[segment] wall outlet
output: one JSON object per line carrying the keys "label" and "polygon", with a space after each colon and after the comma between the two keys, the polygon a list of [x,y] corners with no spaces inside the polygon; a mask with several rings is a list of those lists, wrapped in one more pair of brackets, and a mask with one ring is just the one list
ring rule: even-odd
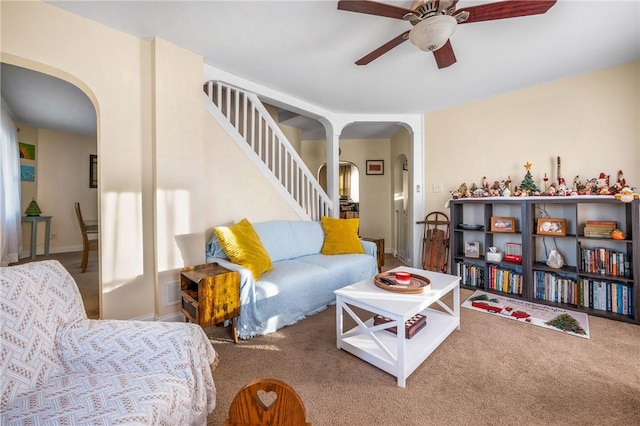
{"label": "wall outlet", "polygon": [[51,235],[50,239],[52,240],[57,239],[57,233],[53,232],[55,233],[51,233]]}
{"label": "wall outlet", "polygon": [[164,306],[166,307],[175,305],[181,303],[181,293],[180,282],[176,281],[174,282],[165,283],[164,294]]}
{"label": "wall outlet", "polygon": [[437,183],[439,184],[433,184],[432,187],[432,192],[436,193],[444,191],[443,190],[443,184],[441,183]]}

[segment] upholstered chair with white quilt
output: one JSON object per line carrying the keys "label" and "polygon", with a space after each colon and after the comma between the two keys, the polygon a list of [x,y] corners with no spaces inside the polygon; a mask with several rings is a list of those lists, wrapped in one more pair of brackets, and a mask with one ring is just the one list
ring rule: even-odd
{"label": "upholstered chair with white quilt", "polygon": [[215,407],[216,392],[211,370],[216,354],[203,330],[195,324],[179,323],[87,319],[82,300],[75,281],[58,261],[41,261],[0,269],[0,380],[0,425],[204,425],[207,416]]}

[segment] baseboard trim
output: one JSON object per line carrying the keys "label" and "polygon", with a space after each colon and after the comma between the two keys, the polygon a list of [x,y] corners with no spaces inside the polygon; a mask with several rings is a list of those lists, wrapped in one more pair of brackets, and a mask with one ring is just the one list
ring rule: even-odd
{"label": "baseboard trim", "polygon": [[156,317],[158,321],[171,322],[185,322],[186,318],[182,312],[177,312],[172,314],[171,314],[160,317]]}
{"label": "baseboard trim", "polygon": [[[74,252],[82,252],[83,248],[83,245],[76,245],[72,246],[68,246],[50,247],[49,254],[56,254]],[[29,250],[23,250],[20,254],[19,259],[28,258],[32,255]],[[36,255],[44,255],[44,247],[36,247]]]}

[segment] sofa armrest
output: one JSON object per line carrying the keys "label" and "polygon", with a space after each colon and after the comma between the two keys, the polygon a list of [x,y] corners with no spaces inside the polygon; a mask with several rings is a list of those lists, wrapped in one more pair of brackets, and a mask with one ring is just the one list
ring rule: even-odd
{"label": "sofa armrest", "polygon": [[207,381],[211,380],[211,366],[216,360],[216,353],[206,335],[199,325],[187,323],[108,320],[82,320],[67,328],[57,335],[58,353],[68,371],[86,373],[108,372],[115,373],[165,373],[175,375],[183,374],[187,369],[196,374],[208,373]]}
{"label": "sofa armrest", "polygon": [[216,391],[211,369],[217,362],[217,355],[208,338],[199,325],[186,323],[108,320],[81,320],[61,331],[56,337],[58,353],[67,373],[94,374],[130,374],[160,374],[170,376],[185,382],[190,390],[191,410],[199,412],[202,417],[213,411],[216,405]]}
{"label": "sofa armrest", "polygon": [[373,257],[377,259],[377,245],[373,242],[372,241],[360,240],[364,250],[364,253]]}
{"label": "sofa armrest", "polygon": [[242,266],[234,263],[227,259],[220,258],[216,257],[212,257],[208,256],[206,260],[208,264],[209,263],[216,263],[220,266],[233,271],[239,271],[241,278],[241,283],[245,278],[253,280],[253,274],[249,269]]}

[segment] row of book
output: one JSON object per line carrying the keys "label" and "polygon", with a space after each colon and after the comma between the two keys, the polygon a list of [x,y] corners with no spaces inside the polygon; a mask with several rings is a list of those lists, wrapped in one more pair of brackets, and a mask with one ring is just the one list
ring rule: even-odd
{"label": "row of book", "polygon": [[522,273],[509,269],[500,267],[496,265],[489,266],[487,269],[488,280],[485,280],[485,268],[468,262],[459,262],[456,264],[457,270],[457,274],[461,279],[461,285],[471,286],[481,288],[485,288],[513,294],[522,294],[523,278]]}
{"label": "row of book", "polygon": [[534,298],[541,300],[563,303],[626,315],[633,315],[633,304],[632,287],[621,283],[581,278],[577,281],[554,273],[535,271],[534,276]]}
{"label": "row of book", "polygon": [[584,235],[587,237],[610,238],[611,233],[617,226],[617,221],[587,221],[584,230]]}
{"label": "row of book", "polygon": [[631,259],[628,254],[611,250],[606,248],[580,248],[580,270],[584,272],[589,273],[604,275],[626,277],[631,278]]}
{"label": "row of book", "polygon": [[632,287],[624,284],[583,278],[579,280],[579,291],[581,291],[580,306],[626,315],[633,315],[633,302]]}
{"label": "row of book", "polygon": [[487,287],[488,289],[500,291],[505,293],[518,294],[522,294],[523,280],[522,273],[517,271],[500,267],[496,265],[488,266],[488,272]]}
{"label": "row of book", "polygon": [[472,263],[464,262],[459,262],[456,264],[457,268],[457,276],[461,277],[461,285],[471,286],[475,287],[484,288],[485,281],[484,276],[484,267],[476,265]]}
{"label": "row of book", "polygon": [[553,273],[538,271],[534,271],[533,279],[534,283],[533,294],[536,299],[562,303],[566,303],[578,306],[579,302],[579,295],[578,284],[576,280]]}

